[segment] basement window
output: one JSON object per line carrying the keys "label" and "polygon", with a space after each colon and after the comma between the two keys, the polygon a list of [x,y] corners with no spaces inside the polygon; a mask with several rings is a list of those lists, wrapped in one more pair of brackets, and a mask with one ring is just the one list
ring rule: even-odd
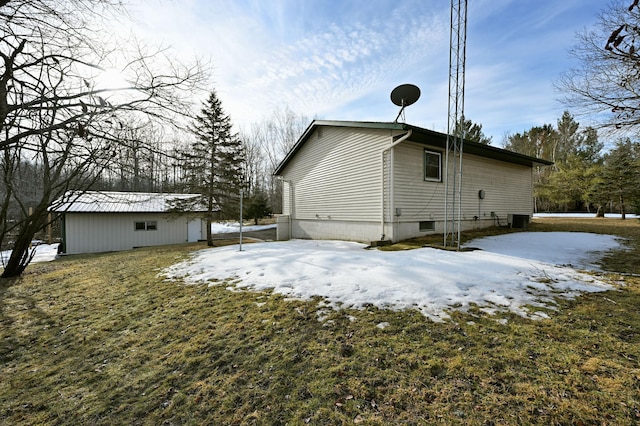
{"label": "basement window", "polygon": [[434,231],[435,231],[435,221],[420,221],[419,224],[419,231],[423,232]]}
{"label": "basement window", "polygon": [[424,180],[428,181],[441,182],[441,153],[432,151],[424,150]]}
{"label": "basement window", "polygon": [[136,221],[134,224],[134,230],[137,231],[153,231],[157,230],[157,221]]}

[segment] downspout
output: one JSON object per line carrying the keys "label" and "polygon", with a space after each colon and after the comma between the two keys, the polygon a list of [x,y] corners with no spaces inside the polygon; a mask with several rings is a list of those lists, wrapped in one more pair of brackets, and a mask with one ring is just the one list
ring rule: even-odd
{"label": "downspout", "polygon": [[[293,181],[284,179],[284,176],[278,176],[283,183],[283,188],[285,183],[287,183],[289,194],[289,212],[288,231],[289,239],[292,239],[292,222],[294,205],[293,194]],[[284,187],[283,190],[284,192]]]}
{"label": "downspout", "polygon": [[391,144],[381,152],[381,224],[381,240],[385,240],[385,199],[384,194],[385,182],[384,167],[385,163],[384,158],[387,151],[391,150],[390,167],[390,208],[393,213],[394,181],[393,182],[394,176],[393,164],[394,166],[393,148],[397,145],[411,137],[412,132],[411,128],[408,132],[395,141],[391,137]]}
{"label": "downspout", "polygon": [[288,182],[289,194],[289,226],[288,224],[289,232],[289,240],[293,239],[292,234],[292,222],[294,214],[294,209],[295,203],[293,197],[294,197],[293,182],[290,180],[286,182]]}

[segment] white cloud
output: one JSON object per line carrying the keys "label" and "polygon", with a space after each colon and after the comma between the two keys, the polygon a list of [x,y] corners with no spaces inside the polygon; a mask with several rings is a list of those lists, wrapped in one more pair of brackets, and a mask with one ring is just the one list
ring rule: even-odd
{"label": "white cloud", "polygon": [[[446,131],[447,89],[449,47],[449,4],[409,0],[402,2],[384,0],[337,2],[314,2],[294,0],[202,0],[176,1],[146,0],[137,4],[133,14],[137,19],[135,30],[149,40],[173,45],[178,59],[187,60],[196,55],[211,59],[214,67],[213,84],[232,119],[238,125],[247,125],[268,115],[277,106],[288,105],[293,111],[309,116],[336,119],[371,120],[393,120],[397,111],[389,100],[389,93],[397,84],[412,83],[422,88],[422,98],[407,111],[407,122]],[[523,0],[480,0],[469,5],[467,54],[466,115],[492,132],[495,141],[507,129],[514,131],[556,120],[560,109],[551,83],[568,65],[566,51],[571,46],[574,32],[593,21],[601,6],[597,0],[568,0],[560,4]]]}

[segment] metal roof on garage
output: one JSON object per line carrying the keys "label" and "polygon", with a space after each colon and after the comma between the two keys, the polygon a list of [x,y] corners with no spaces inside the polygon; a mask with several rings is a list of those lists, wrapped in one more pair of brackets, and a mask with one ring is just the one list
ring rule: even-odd
{"label": "metal roof on garage", "polygon": [[196,199],[195,206],[190,208],[190,212],[202,212],[207,211],[206,206],[197,200],[203,196],[196,194],[156,193],[134,192],[90,191],[85,192],[69,191],[52,203],[49,210],[54,212],[93,213],[163,213],[172,211],[178,206],[191,199]]}

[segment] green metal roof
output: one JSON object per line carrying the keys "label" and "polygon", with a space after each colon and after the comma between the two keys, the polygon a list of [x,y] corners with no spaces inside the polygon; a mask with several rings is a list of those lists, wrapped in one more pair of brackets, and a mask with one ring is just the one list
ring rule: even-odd
{"label": "green metal roof", "polygon": [[[309,138],[315,129],[322,126],[335,127],[363,128],[383,130],[413,131],[408,141],[419,143],[440,148],[444,150],[446,146],[447,134],[430,130],[404,123],[388,122],[339,121],[323,120],[314,120],[307,128],[290,151],[275,170],[274,175],[280,175],[283,170]],[[554,164],[553,162],[538,158],[475,142],[464,140],[463,153],[531,167],[536,165],[541,166]]]}

